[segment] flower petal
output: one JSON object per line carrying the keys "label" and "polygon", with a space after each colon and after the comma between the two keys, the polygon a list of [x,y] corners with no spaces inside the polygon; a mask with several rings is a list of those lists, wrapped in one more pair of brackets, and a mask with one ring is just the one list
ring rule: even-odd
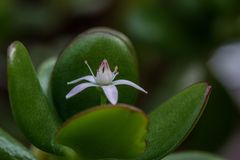
{"label": "flower petal", "polygon": [[93,76],[89,75],[87,76],[85,76],[74,80],[66,83],[69,85],[69,84],[73,84],[81,81],[84,80],[94,83],[96,83],[95,78]]}
{"label": "flower petal", "polygon": [[113,85],[110,85],[106,86],[101,86],[106,96],[110,103],[114,105],[117,104],[118,98],[118,92],[117,88]]}
{"label": "flower petal", "polygon": [[113,81],[113,85],[128,85],[133,87],[147,94],[149,92],[146,91],[142,88],[136,84],[128,80],[115,80],[117,81]]}
{"label": "flower petal", "polygon": [[66,99],[68,99],[75,95],[79,93],[85,89],[90,87],[94,87],[98,86],[98,85],[90,83],[84,83],[80,84],[76,86],[66,95]]}

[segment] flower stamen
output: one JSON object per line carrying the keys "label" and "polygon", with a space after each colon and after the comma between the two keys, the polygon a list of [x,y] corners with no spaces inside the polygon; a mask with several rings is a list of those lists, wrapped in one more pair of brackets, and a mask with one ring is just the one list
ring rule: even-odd
{"label": "flower stamen", "polygon": [[68,99],[86,89],[86,88],[93,87],[101,87],[105,95],[111,104],[115,105],[117,103],[118,99],[118,91],[116,87],[118,85],[127,85],[139,90],[147,94],[147,91],[146,91],[142,88],[136,84],[128,80],[123,79],[121,80],[115,80],[114,82],[115,77],[119,74],[118,70],[118,66],[115,66],[115,68],[113,72],[112,73],[108,63],[109,62],[105,59],[104,59],[98,69],[97,72],[96,76],[94,76],[94,75],[91,68],[86,60],[84,61],[90,71],[92,75],[93,76],[89,75],[82,77],[81,77],[75,80],[68,82],[68,84],[71,84],[79,82],[83,80],[89,81],[85,83],[82,83],[76,86],[66,95],[66,99]]}
{"label": "flower stamen", "polygon": [[84,62],[87,66],[89,70],[93,77],[95,77],[95,75],[94,75],[92,70],[87,61],[86,59]]}

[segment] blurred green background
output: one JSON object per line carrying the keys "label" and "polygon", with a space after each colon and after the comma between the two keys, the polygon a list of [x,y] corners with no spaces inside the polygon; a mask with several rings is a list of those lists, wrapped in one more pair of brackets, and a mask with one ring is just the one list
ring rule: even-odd
{"label": "blurred green background", "polygon": [[6,53],[8,45],[15,40],[21,40],[28,48],[36,68],[49,57],[57,56],[73,37],[90,28],[97,26],[106,26],[120,31],[127,35],[132,41],[139,59],[139,66],[142,86],[148,90],[148,96],[141,94],[137,106],[148,112],[154,107],[184,88],[199,81],[206,81],[214,87],[206,110],[197,126],[178,150],[202,150],[218,154],[231,160],[240,160],[240,120],[239,116],[240,108],[240,0],[234,0],[134,0],[130,1],[126,0],[0,0],[0,126],[9,132],[27,145],[28,143],[15,124],[11,114],[8,97],[6,73]]}

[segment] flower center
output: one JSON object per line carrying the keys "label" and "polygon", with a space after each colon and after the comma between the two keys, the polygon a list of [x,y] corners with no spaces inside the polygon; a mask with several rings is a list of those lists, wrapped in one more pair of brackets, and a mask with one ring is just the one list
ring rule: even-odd
{"label": "flower center", "polygon": [[113,78],[113,74],[110,69],[109,65],[106,59],[104,59],[99,67],[98,72],[97,70],[96,80],[97,84],[103,85],[107,85],[112,83]]}

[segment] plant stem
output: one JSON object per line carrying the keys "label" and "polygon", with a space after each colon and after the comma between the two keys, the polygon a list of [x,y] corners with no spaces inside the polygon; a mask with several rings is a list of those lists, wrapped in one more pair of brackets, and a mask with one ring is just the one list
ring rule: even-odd
{"label": "plant stem", "polygon": [[108,104],[107,103],[107,99],[102,89],[98,88],[97,88],[100,94],[100,105]]}
{"label": "plant stem", "polygon": [[107,103],[107,101],[106,97],[102,91],[101,90],[100,97],[100,104],[103,105]]}

